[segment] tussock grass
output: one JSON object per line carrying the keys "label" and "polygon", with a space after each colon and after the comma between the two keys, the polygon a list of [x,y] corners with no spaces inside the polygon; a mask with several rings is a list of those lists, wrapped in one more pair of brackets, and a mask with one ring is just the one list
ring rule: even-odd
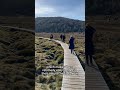
{"label": "tussock grass", "polygon": [[[10,29],[6,28],[0,27],[0,38],[3,38],[1,39],[0,40],[0,72],[0,83],[4,83],[2,84],[4,85],[0,84],[0,90],[6,90],[11,89],[16,90],[35,90],[33,89],[34,85],[34,79],[35,75],[34,70],[35,66],[34,68],[34,43],[31,42],[34,42],[34,35],[30,34],[32,33],[23,32],[25,33],[18,31],[10,31]],[[8,43],[10,44],[5,44]]]}
{"label": "tussock grass", "polygon": [[119,84],[120,79],[119,75],[120,73],[119,68],[120,70],[120,58],[119,54],[120,50],[119,46],[120,44],[119,39],[120,41],[120,37],[119,35],[120,33],[115,31],[110,31],[104,30],[106,31],[101,31],[98,29],[95,35],[94,41],[95,47],[95,56],[94,56],[97,63],[103,75],[103,76],[105,79],[111,90],[119,90],[120,88],[120,82]]}
{"label": "tussock grass", "polygon": [[64,61],[63,61],[64,59],[63,50],[61,46],[57,43],[50,40],[42,39],[38,39],[40,38],[36,36],[35,42],[36,48],[36,53],[35,51],[37,59],[35,60],[36,66],[36,83],[39,83],[40,85],[39,89],[44,90],[60,90],[62,83],[61,85],[62,81],[62,75],[57,74],[53,75],[47,74],[49,75],[42,75],[42,71],[44,68],[45,70],[47,66],[63,66]]}

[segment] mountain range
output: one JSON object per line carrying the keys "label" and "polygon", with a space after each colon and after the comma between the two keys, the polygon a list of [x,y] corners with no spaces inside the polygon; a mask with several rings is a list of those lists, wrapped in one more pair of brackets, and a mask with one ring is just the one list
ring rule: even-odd
{"label": "mountain range", "polygon": [[72,32],[83,32],[84,30],[85,24],[84,23],[86,22],[83,21],[71,19],[62,17],[37,17],[35,20],[35,22],[36,32],[40,32],[55,33],[61,33],[65,32],[63,33]]}

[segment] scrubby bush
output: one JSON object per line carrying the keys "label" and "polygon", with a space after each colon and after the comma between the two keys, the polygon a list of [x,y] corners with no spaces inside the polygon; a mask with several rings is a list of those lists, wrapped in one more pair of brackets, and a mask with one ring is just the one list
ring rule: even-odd
{"label": "scrubby bush", "polygon": [[19,41],[13,44],[15,45],[11,46],[17,49],[17,50],[21,50],[27,48],[29,46],[28,43],[24,42],[25,43],[21,43],[21,41]]}
{"label": "scrubby bush", "polygon": [[56,81],[54,76],[50,76],[48,79],[47,83],[52,83]]}
{"label": "scrubby bush", "polygon": [[47,77],[45,77],[41,75],[39,77],[39,83],[41,83],[46,84],[48,80]]}
{"label": "scrubby bush", "polygon": [[26,83],[28,82],[22,81],[16,83],[12,86],[14,86],[13,89],[14,90],[29,90],[30,88],[30,86]]}
{"label": "scrubby bush", "polygon": [[[49,87],[49,90],[60,90],[60,87],[57,86],[61,86],[62,78],[61,80],[62,76],[60,77],[59,77],[52,75],[54,76],[47,76],[47,75],[45,76],[41,74],[42,69],[44,68],[44,69],[48,66],[55,66],[62,65],[63,63],[63,58],[64,60],[63,53],[63,49],[61,48],[62,47],[57,45],[58,43],[57,44],[50,40],[51,41],[47,40],[41,39],[40,43],[42,44],[39,44],[41,48],[40,51],[44,51],[43,50],[45,51],[38,54],[43,55],[44,55],[38,62],[36,59],[36,82],[41,83],[41,89],[43,90],[47,90]],[[38,51],[40,50],[36,50],[36,52]],[[57,83],[59,84],[56,84]]]}
{"label": "scrubby bush", "polygon": [[25,49],[20,51],[19,50],[18,55],[23,56],[34,56],[35,55],[34,50],[29,49]]}
{"label": "scrubby bush", "polygon": [[[9,43],[11,44],[9,45],[4,45],[1,41],[0,44],[0,53],[1,51],[0,58],[0,70],[4,71],[2,72],[0,72],[0,82],[1,84],[4,83],[4,85],[5,88],[1,88],[3,87],[3,84],[1,87],[0,85],[0,90],[31,90],[34,86],[34,84],[32,84],[31,79],[33,80],[35,75],[34,76],[35,70],[33,70],[34,66],[33,64],[34,62],[34,43],[30,42],[33,41],[34,35],[30,33],[24,32],[24,33],[20,31],[13,31],[13,32],[8,29],[10,28],[3,28],[3,32],[5,32],[5,33],[2,38],[5,38],[1,40],[4,40]],[[26,65],[30,65],[31,63],[31,66],[28,66]],[[1,33],[1,29],[0,27],[0,31]],[[2,77],[3,79],[3,80],[1,79]]]}
{"label": "scrubby bush", "polygon": [[109,85],[111,90],[119,90],[120,88],[120,84],[118,84],[118,83],[120,79],[120,77],[118,76],[120,72],[119,73],[120,66],[119,51],[120,51],[119,47],[120,43],[118,42],[120,37],[119,38],[119,33],[113,32],[97,32],[95,38],[94,45],[95,43],[95,59],[100,68],[101,72],[104,73],[103,75],[105,79],[106,80],[108,85]]}
{"label": "scrubby bush", "polygon": [[34,79],[35,78],[35,74],[31,73],[33,72],[27,71],[23,73],[23,76],[29,79]]}
{"label": "scrubby bush", "polygon": [[3,61],[6,63],[10,64],[19,63],[23,63],[28,61],[22,56],[9,56]]}
{"label": "scrubby bush", "polygon": [[63,63],[64,57],[65,56],[61,55],[57,58],[57,63],[59,64]]}
{"label": "scrubby bush", "polygon": [[42,68],[43,70],[44,66],[40,66],[36,68],[36,72],[37,74],[41,74],[42,72]]}
{"label": "scrubby bush", "polygon": [[49,87],[51,90],[56,90],[56,88],[55,84],[50,84]]}
{"label": "scrubby bush", "polygon": [[18,75],[16,75],[15,77],[14,75],[14,80],[15,82],[25,80],[26,78],[22,76]]}
{"label": "scrubby bush", "polygon": [[48,90],[46,86],[47,85],[42,84],[41,87],[42,90]]}

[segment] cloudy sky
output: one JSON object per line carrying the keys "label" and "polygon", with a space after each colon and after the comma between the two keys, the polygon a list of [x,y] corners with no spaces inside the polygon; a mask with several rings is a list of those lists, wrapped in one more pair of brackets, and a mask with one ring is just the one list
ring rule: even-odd
{"label": "cloudy sky", "polygon": [[73,19],[85,20],[85,0],[35,0],[35,17],[60,17],[58,16],[62,17],[65,17]]}

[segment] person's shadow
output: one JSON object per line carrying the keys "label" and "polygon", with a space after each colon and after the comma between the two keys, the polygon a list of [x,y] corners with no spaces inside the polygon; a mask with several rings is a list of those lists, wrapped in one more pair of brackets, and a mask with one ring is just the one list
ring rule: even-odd
{"label": "person's shadow", "polygon": [[92,64],[93,64],[93,58],[94,50],[93,39],[92,41],[93,37],[93,36],[96,30],[91,26],[88,24],[87,23],[85,30],[85,49],[86,63],[87,65]]}

